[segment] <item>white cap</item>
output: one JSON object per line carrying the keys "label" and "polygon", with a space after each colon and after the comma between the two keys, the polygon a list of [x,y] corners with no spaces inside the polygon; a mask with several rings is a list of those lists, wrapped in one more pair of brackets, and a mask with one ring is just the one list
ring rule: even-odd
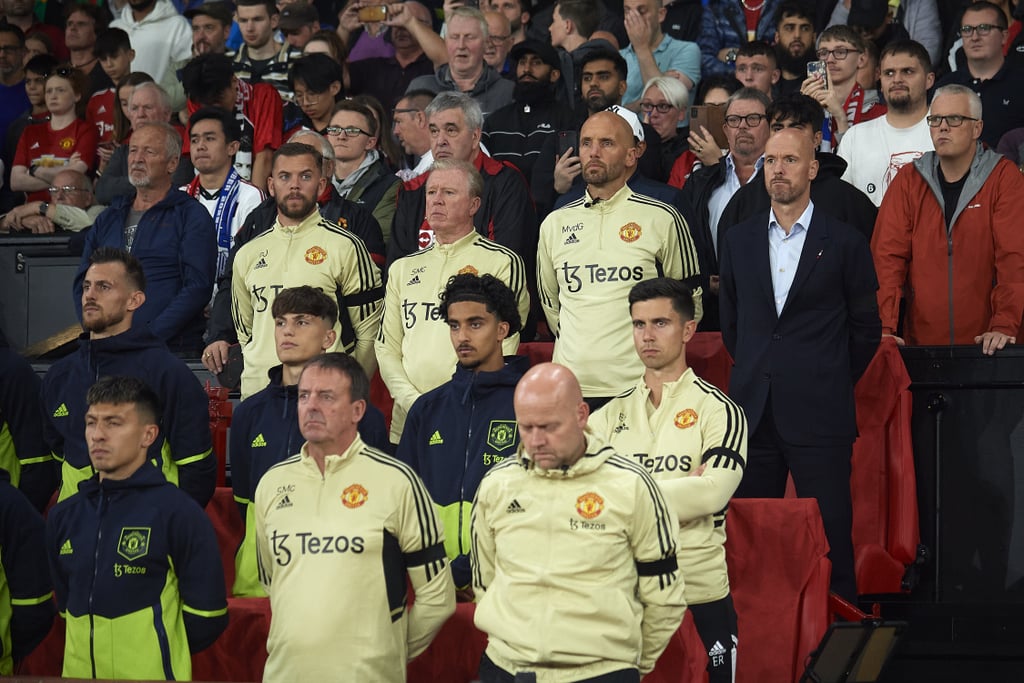
{"label": "white cap", "polygon": [[612,105],[606,110],[615,113],[626,121],[632,130],[634,136],[638,141],[643,142],[645,138],[643,128],[640,120],[637,114],[622,106],[618,105]]}

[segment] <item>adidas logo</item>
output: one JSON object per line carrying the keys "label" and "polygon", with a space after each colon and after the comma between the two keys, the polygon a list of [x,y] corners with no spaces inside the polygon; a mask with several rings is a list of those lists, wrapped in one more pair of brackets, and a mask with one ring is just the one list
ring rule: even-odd
{"label": "adidas logo", "polygon": [[712,647],[708,652],[708,657],[720,656],[725,655],[727,651],[724,647],[717,639],[715,643]]}
{"label": "adidas logo", "polygon": [[435,431],[429,440],[429,445],[433,446],[434,445],[440,445],[444,443],[443,439],[440,434],[439,431]]}
{"label": "adidas logo", "polygon": [[264,257],[261,257],[254,267],[254,270],[268,267],[268,265]]}
{"label": "adidas logo", "polygon": [[65,403],[62,403],[53,413],[53,417],[65,417],[69,416],[69,412],[67,407]]}
{"label": "adidas logo", "polygon": [[36,142],[31,145],[30,149],[36,149],[40,147],[40,143]]}
{"label": "adidas logo", "polygon": [[73,549],[69,538],[63,544],[60,549],[59,554],[62,555],[69,555],[73,554]]}
{"label": "adidas logo", "polygon": [[515,499],[506,507],[506,513],[510,514],[515,513],[521,513],[526,511],[524,507]]}
{"label": "adidas logo", "polygon": [[564,243],[565,245],[574,244],[578,244],[579,240],[575,233],[570,233],[570,235],[565,239]]}
{"label": "adidas logo", "polygon": [[267,442],[261,432],[253,440],[250,447],[267,447]]}
{"label": "adidas logo", "polygon": [[293,505],[287,493],[280,501],[274,509],[278,510],[292,507]]}
{"label": "adidas logo", "polygon": [[407,284],[407,286],[415,285],[416,284],[420,284],[420,279],[418,275],[415,275]]}
{"label": "adidas logo", "polygon": [[106,113],[106,108],[103,104],[97,109],[97,113],[100,114]]}

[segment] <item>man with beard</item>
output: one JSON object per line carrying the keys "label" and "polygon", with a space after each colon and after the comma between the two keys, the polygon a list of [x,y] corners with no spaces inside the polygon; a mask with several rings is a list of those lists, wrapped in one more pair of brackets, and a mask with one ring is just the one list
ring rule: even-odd
{"label": "man with beard", "polygon": [[24,34],[16,26],[0,25],[0,134],[6,138],[7,127],[23,112],[31,106],[25,90],[25,72],[23,68],[24,42]]}
{"label": "man with beard", "polygon": [[490,10],[502,13],[509,21],[511,33],[510,44],[514,46],[522,42],[526,39],[527,26],[531,18],[530,3],[525,0],[492,0],[489,4]]}
{"label": "man with beard", "polygon": [[135,326],[147,326],[174,351],[198,356],[205,324],[204,309],[209,302],[213,287],[217,256],[216,234],[210,214],[199,204],[172,185],[172,176],[178,164],[182,142],[180,136],[168,123],[146,122],[138,127],[132,135],[127,154],[128,177],[136,193],[116,196],[108,209],[99,215],[85,240],[81,265],[74,284],[76,304],[80,315],[83,281],[90,263],[90,253],[102,246],[111,246],[127,250],[138,257],[148,275],[149,291],[138,311],[133,317]]}
{"label": "man with beard", "polygon": [[16,27],[21,30],[23,36],[27,36],[33,33],[42,33],[48,37],[53,47],[53,53],[60,62],[68,61],[69,54],[64,41],[64,33],[54,25],[39,22],[34,11],[34,0],[2,0],[0,4],[4,17],[0,21],[0,26],[7,26]]}
{"label": "man with beard", "polygon": [[857,431],[853,388],[878,348],[881,330],[875,293],[878,285],[867,240],[855,229],[830,217],[810,200],[810,185],[818,170],[811,138],[799,131],[784,129],[769,138],[764,155],[765,182],[771,197],[771,208],[728,230],[721,242],[721,324],[724,344],[735,360],[728,395],[743,408],[751,429],[746,470],[734,497],[783,497],[788,473],[792,474],[798,496],[818,499],[833,565],[831,589],[849,601],[857,598],[851,530],[850,462]]}
{"label": "man with beard", "polygon": [[232,267],[232,315],[243,354],[242,397],[248,397],[268,385],[268,369],[278,364],[274,338],[273,301],[282,289],[306,284],[336,295],[341,320],[335,326],[337,342],[331,350],[341,350],[353,356],[371,377],[376,368],[373,345],[379,327],[383,294],[379,272],[362,240],[358,236],[321,217],[317,201],[329,182],[322,172],[322,157],[319,151],[303,143],[285,143],[274,154],[269,190],[277,202],[278,214],[273,227],[245,243],[235,255]]}
{"label": "man with beard", "polygon": [[184,15],[191,23],[193,52],[196,56],[210,53],[229,54],[226,44],[233,24],[233,12],[230,4],[222,0],[211,0],[186,11]]}
{"label": "man with beard", "polygon": [[914,161],[934,148],[926,118],[928,111],[927,93],[935,81],[928,53],[922,45],[914,41],[903,41],[889,44],[881,54],[881,86],[888,108],[885,116],[853,126],[842,140],[838,153],[849,164],[842,178],[857,187],[879,206],[888,187],[901,167]]}
{"label": "man with beard", "polygon": [[[445,63],[447,56],[443,41],[432,30],[430,11],[423,4],[411,0],[407,2],[388,5],[388,15],[386,23],[389,27],[390,42],[394,49],[394,55],[368,58],[359,61],[358,67],[349,69],[349,93],[356,95],[371,95],[379,99],[386,112],[394,109],[414,78],[432,75],[435,68]],[[429,46],[433,49],[428,52],[424,46]]]}
{"label": "man with beard", "polygon": [[[75,494],[80,483],[93,475],[84,430],[87,392],[100,375],[125,375],[144,379],[158,396],[163,407],[159,436],[150,447],[148,460],[203,507],[214,493],[216,468],[209,428],[208,401],[199,383],[182,360],[173,355],[151,331],[138,324],[138,315],[147,302],[147,282],[141,260],[125,250],[104,245],[90,253],[86,271],[79,289],[83,326],[86,331],[79,339],[79,351],[54,363],[44,378],[42,400],[46,421],[44,427],[47,444],[62,463],[61,500]],[[192,200],[184,198],[205,214]]]}
{"label": "man with beard", "polygon": [[496,111],[484,122],[482,142],[493,158],[507,161],[517,166],[529,182],[533,167],[548,137],[555,136],[558,131],[572,127],[572,113],[555,97],[560,77],[560,61],[553,47],[537,40],[529,39],[514,46],[509,55],[515,68],[516,80],[512,103]]}
{"label": "man with beard", "polygon": [[776,29],[774,40],[781,76],[777,86],[780,96],[798,92],[805,78],[807,64],[815,58],[816,35],[813,22],[813,7],[801,0],[787,0],[780,4],[776,13]]}
{"label": "man with beard", "polygon": [[767,95],[757,89],[745,87],[733,94],[725,105],[724,131],[728,141],[729,153],[716,164],[703,167],[694,172],[679,193],[676,205],[687,220],[700,260],[701,285],[704,289],[705,313],[700,329],[704,331],[718,330],[718,309],[717,305],[720,243],[720,218],[726,206],[737,191],[756,177],[762,165],[765,145],[770,134],[766,113],[771,103]]}
{"label": "man with beard", "polygon": [[129,0],[121,10],[119,16],[110,24],[110,28],[120,28],[128,33],[132,47],[136,52],[131,71],[141,71],[147,73],[158,83],[162,82],[170,64],[187,61],[191,56],[192,44],[192,29],[187,20],[179,14],[170,0]]}
{"label": "man with beard", "polygon": [[[684,219],[672,206],[634,192],[626,183],[636,162],[638,152],[633,131],[625,119],[613,112],[597,112],[584,123],[580,135],[580,149],[584,178],[587,184],[584,196],[551,213],[541,225],[537,264],[540,301],[550,330],[558,332],[552,359],[571,368],[578,377],[592,410],[630,387],[643,369],[633,347],[627,297],[633,283],[659,276],[690,280],[691,285],[697,286],[698,257]],[[697,297],[697,319],[700,315],[699,290]]]}

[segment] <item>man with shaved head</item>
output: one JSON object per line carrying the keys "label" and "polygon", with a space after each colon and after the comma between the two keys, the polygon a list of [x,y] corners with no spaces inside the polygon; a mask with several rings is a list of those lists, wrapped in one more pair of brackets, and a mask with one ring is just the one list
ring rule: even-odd
{"label": "man with shaved head", "polygon": [[751,429],[746,470],[736,497],[783,497],[788,473],[792,474],[798,496],[818,499],[833,562],[832,590],[851,601],[857,597],[851,534],[850,461],[857,432],[853,387],[873,357],[882,330],[875,295],[878,286],[868,242],[861,232],[817,209],[810,198],[810,185],[818,170],[812,140],[801,131],[787,128],[772,135],[765,148],[764,176],[772,207],[727,231],[721,244],[720,309],[723,341],[735,360],[728,395],[743,408]]}
{"label": "man with shaved head", "polygon": [[[575,375],[565,366],[549,363],[533,367],[519,382],[513,399],[520,441],[516,454],[491,469],[483,478],[472,510],[473,587],[478,600],[475,625],[488,634],[488,645],[481,662],[479,678],[484,683],[518,680],[553,680],[552,675],[571,669],[576,679],[634,683],[651,671],[685,613],[683,580],[676,563],[677,518],[646,471],[606,445],[586,427],[590,411]],[[553,614],[553,618],[537,621],[537,613]],[[548,607],[556,598],[559,606],[556,615]]]}
{"label": "man with shaved head", "polygon": [[[551,213],[541,225],[537,264],[540,300],[550,329],[556,336],[553,359],[573,369],[593,410],[630,387],[644,369],[634,351],[627,299],[629,290],[637,282],[659,276],[690,280],[691,287],[697,285],[698,268],[697,255],[686,222],[674,207],[632,191],[626,183],[637,162],[636,134],[624,118],[609,110],[591,115],[580,130],[579,158],[587,187],[584,196]],[[701,313],[699,287],[696,294],[699,318]]]}

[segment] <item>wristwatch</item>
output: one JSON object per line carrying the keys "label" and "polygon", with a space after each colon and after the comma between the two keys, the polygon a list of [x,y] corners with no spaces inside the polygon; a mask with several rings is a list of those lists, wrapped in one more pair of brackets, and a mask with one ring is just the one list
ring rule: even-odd
{"label": "wristwatch", "polygon": [[735,47],[727,52],[725,61],[730,64],[734,64],[736,60],[738,51]]}
{"label": "wristwatch", "polygon": [[48,213],[49,203],[45,202],[41,202],[39,208],[39,215],[44,216]]}

